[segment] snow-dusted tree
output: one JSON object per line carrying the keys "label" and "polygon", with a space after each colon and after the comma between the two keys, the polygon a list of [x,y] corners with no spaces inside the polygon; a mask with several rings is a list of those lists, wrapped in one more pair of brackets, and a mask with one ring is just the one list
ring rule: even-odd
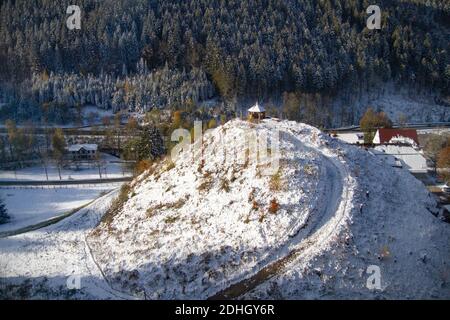
{"label": "snow-dusted tree", "polygon": [[152,126],[144,126],[137,137],[128,141],[125,147],[125,152],[128,159],[139,160],[137,161],[146,160],[153,160],[163,155],[164,153],[164,145],[162,137],[158,129]]}
{"label": "snow-dusted tree", "polygon": [[[100,108],[111,108],[113,98],[126,81],[134,84],[133,92],[127,94],[123,108],[145,112],[154,108],[167,108],[191,99],[196,103],[212,96],[213,87],[208,79],[213,81],[221,96],[227,99],[269,96],[281,96],[282,92],[307,92],[327,96],[341,90],[348,100],[345,104],[352,105],[352,99],[375,84],[395,80],[422,90],[426,86],[445,96],[449,94],[450,86],[450,68],[448,60],[448,32],[445,23],[449,10],[449,1],[421,0],[408,1],[384,3],[383,10],[390,19],[382,33],[367,32],[366,28],[361,28],[363,21],[360,1],[328,1],[300,0],[276,1],[267,6],[265,2],[252,1],[242,3],[201,0],[171,1],[136,1],[124,6],[123,0],[90,1],[84,12],[86,27],[74,33],[57,23],[65,19],[65,13],[57,2],[43,1],[44,5],[36,7],[33,2],[13,1],[0,1],[0,59],[1,99],[8,103],[8,112],[18,121],[21,117],[39,119],[41,103],[51,103],[49,120],[67,120],[67,109],[59,108],[63,103],[69,108],[76,104],[84,105],[96,103]],[[405,17],[417,17],[415,27],[411,29]],[[355,113],[346,111],[341,114],[348,119]],[[419,14],[422,7],[426,7],[426,14]],[[317,103],[317,108],[325,108]]]}

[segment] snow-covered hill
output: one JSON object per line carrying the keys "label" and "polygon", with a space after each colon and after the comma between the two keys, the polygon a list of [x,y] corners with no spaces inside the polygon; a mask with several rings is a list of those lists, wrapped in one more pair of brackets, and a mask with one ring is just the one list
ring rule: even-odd
{"label": "snow-covered hill", "polygon": [[[450,226],[436,218],[432,213],[436,213],[436,203],[420,181],[416,179],[406,170],[388,167],[374,156],[362,150],[352,147],[345,147],[345,165],[358,182],[352,202],[355,208],[341,232],[328,249],[321,252],[311,259],[303,259],[303,255],[299,254],[286,264],[282,272],[243,296],[243,298],[302,299],[450,299]],[[367,281],[374,270],[371,266],[379,267],[381,289],[368,290]]]}
{"label": "snow-covered hill", "polygon": [[[405,171],[400,171],[387,166],[363,150],[344,145],[308,125],[271,119],[257,124],[234,120],[204,135],[201,161],[194,162],[191,156],[195,148],[184,151],[175,163],[167,161],[156,165],[133,182],[126,201],[115,216],[100,224],[87,238],[94,259],[113,289],[149,298],[183,298],[234,297],[294,298],[325,297],[449,298],[450,228],[430,213],[436,205],[422,184]],[[245,143],[247,135],[269,136],[279,130],[280,141],[279,169],[273,175],[265,175],[265,166],[251,157],[253,148]],[[366,287],[366,270],[371,264],[380,267],[382,288],[373,290]]]}

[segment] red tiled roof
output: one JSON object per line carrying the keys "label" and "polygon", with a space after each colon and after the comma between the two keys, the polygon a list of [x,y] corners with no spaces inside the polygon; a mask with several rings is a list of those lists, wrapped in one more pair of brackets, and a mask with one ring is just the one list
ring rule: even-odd
{"label": "red tiled roof", "polygon": [[379,133],[380,141],[381,144],[389,143],[389,142],[393,137],[397,137],[397,136],[409,138],[413,140],[416,144],[420,144],[419,143],[417,132],[415,129],[399,129],[381,128],[383,129],[379,129]]}

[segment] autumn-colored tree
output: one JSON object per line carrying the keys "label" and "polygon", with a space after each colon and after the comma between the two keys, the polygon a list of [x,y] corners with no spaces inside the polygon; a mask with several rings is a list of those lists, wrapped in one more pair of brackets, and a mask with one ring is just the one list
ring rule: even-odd
{"label": "autumn-colored tree", "polygon": [[217,125],[217,123],[215,119],[211,119],[208,123],[207,128],[210,129],[215,128]]}
{"label": "autumn-colored tree", "polygon": [[450,147],[450,137],[446,135],[433,134],[429,134],[431,135],[428,135],[425,143],[424,144],[424,152],[428,159],[430,159],[433,164],[434,169],[436,170],[437,168],[437,163],[441,150],[447,147]]}
{"label": "autumn-colored tree", "polygon": [[364,142],[367,143],[371,143],[373,140],[375,134],[376,122],[376,114],[373,110],[372,108],[368,108],[364,115],[363,116],[360,121],[360,127],[364,133]]}
{"label": "autumn-colored tree", "polygon": [[54,133],[52,137],[52,142],[53,156],[56,162],[58,169],[59,176],[60,180],[62,179],[61,174],[61,170],[64,158],[65,151],[66,145],[64,134],[61,128],[57,128]]}
{"label": "autumn-colored tree", "polygon": [[136,132],[138,128],[138,122],[136,118],[134,117],[129,117],[126,126],[126,130],[129,136],[130,135],[134,135]]}
{"label": "autumn-colored tree", "polygon": [[116,127],[120,127],[121,123],[122,116],[122,112],[118,111],[120,112],[117,112],[114,116],[114,126]]}
{"label": "autumn-colored tree", "polygon": [[212,78],[213,82],[218,89],[221,95],[230,100],[233,92],[233,79],[232,75],[223,68],[220,68],[215,70],[212,73]]}
{"label": "autumn-colored tree", "polygon": [[152,166],[152,162],[150,160],[146,159],[144,160],[138,161],[135,168],[135,174],[138,175],[142,174],[144,171],[148,170]]}
{"label": "autumn-colored tree", "polygon": [[16,138],[17,134],[17,128],[15,122],[12,120],[7,120],[5,123],[7,131],[9,145],[10,157],[13,158],[15,157],[14,148],[14,142]]}
{"label": "autumn-colored tree", "polygon": [[23,160],[24,154],[28,149],[29,142],[25,134],[24,129],[17,128],[16,123],[11,120],[7,120],[5,124],[6,124],[8,139],[11,159],[12,158],[19,161],[19,164]]}
{"label": "autumn-colored tree", "polygon": [[156,125],[160,124],[161,120],[161,113],[159,109],[155,108],[154,107],[151,111],[146,113],[145,115],[145,119],[147,123],[152,125]]}
{"label": "autumn-colored tree", "polygon": [[441,176],[443,177],[446,182],[450,182],[450,147],[445,147],[447,148],[442,149],[438,156],[437,167]]}
{"label": "autumn-colored tree", "polygon": [[182,121],[181,111],[175,111],[172,116],[172,126],[174,129],[179,128],[180,128]]}
{"label": "autumn-colored tree", "polygon": [[392,122],[389,118],[388,115],[384,112],[379,112],[377,116],[377,121],[376,125],[380,128],[392,128],[393,123]]}
{"label": "autumn-colored tree", "polygon": [[114,129],[116,137],[117,147],[117,151],[120,152],[121,148],[121,128],[122,112],[118,111],[114,116]]}
{"label": "autumn-colored tree", "polygon": [[25,123],[23,130],[24,136],[25,149],[26,149],[28,153],[33,152],[36,146],[39,146],[36,142],[35,127],[33,123],[30,120]]}
{"label": "autumn-colored tree", "polygon": [[221,114],[223,115],[220,115],[220,124],[223,125],[227,122],[227,116],[225,114]]}
{"label": "autumn-colored tree", "polygon": [[408,118],[406,114],[402,113],[400,113],[398,117],[398,122],[399,126],[403,128],[406,127],[407,121],[408,123]]}
{"label": "autumn-colored tree", "polygon": [[290,93],[286,92],[284,93],[283,94],[283,106],[282,108],[283,112],[289,120],[299,120],[301,119],[300,108],[300,100],[297,94],[295,93]]}
{"label": "autumn-colored tree", "polygon": [[111,118],[109,116],[105,116],[103,117],[102,118],[102,122],[103,126],[108,127],[109,127],[111,123]]}
{"label": "autumn-colored tree", "polygon": [[42,73],[41,74],[41,79],[44,81],[48,81],[49,79],[49,75],[47,71],[47,70],[44,69]]}
{"label": "autumn-colored tree", "polygon": [[364,134],[364,143],[372,143],[373,139],[378,128],[392,128],[392,123],[388,116],[383,112],[376,113],[370,106],[363,116],[360,121],[360,127]]}
{"label": "autumn-colored tree", "polygon": [[187,113],[193,113],[195,111],[196,107],[196,105],[192,99],[193,98],[188,98],[185,102],[184,104],[185,110]]}

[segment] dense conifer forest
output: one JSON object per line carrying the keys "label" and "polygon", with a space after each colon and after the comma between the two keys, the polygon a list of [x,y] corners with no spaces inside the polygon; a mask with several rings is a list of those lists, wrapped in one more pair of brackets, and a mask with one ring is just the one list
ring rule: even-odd
{"label": "dense conifer forest", "polygon": [[338,94],[350,88],[356,94],[387,81],[391,81],[422,90],[431,89],[443,95],[448,95],[450,86],[450,2],[446,0],[378,0],[382,15],[382,30],[370,30],[366,28],[367,8],[373,2],[356,0],[177,0],[79,0],[74,2],[82,8],[80,30],[69,30],[66,26],[66,8],[75,1],[33,0],[3,0],[0,9],[0,63],[1,98],[6,104],[4,111],[18,119],[41,117],[43,105],[54,109],[94,104],[106,109],[148,111],[154,108],[178,108],[187,102],[195,104],[215,96],[231,102],[246,98],[267,99],[289,93],[326,96]]}

